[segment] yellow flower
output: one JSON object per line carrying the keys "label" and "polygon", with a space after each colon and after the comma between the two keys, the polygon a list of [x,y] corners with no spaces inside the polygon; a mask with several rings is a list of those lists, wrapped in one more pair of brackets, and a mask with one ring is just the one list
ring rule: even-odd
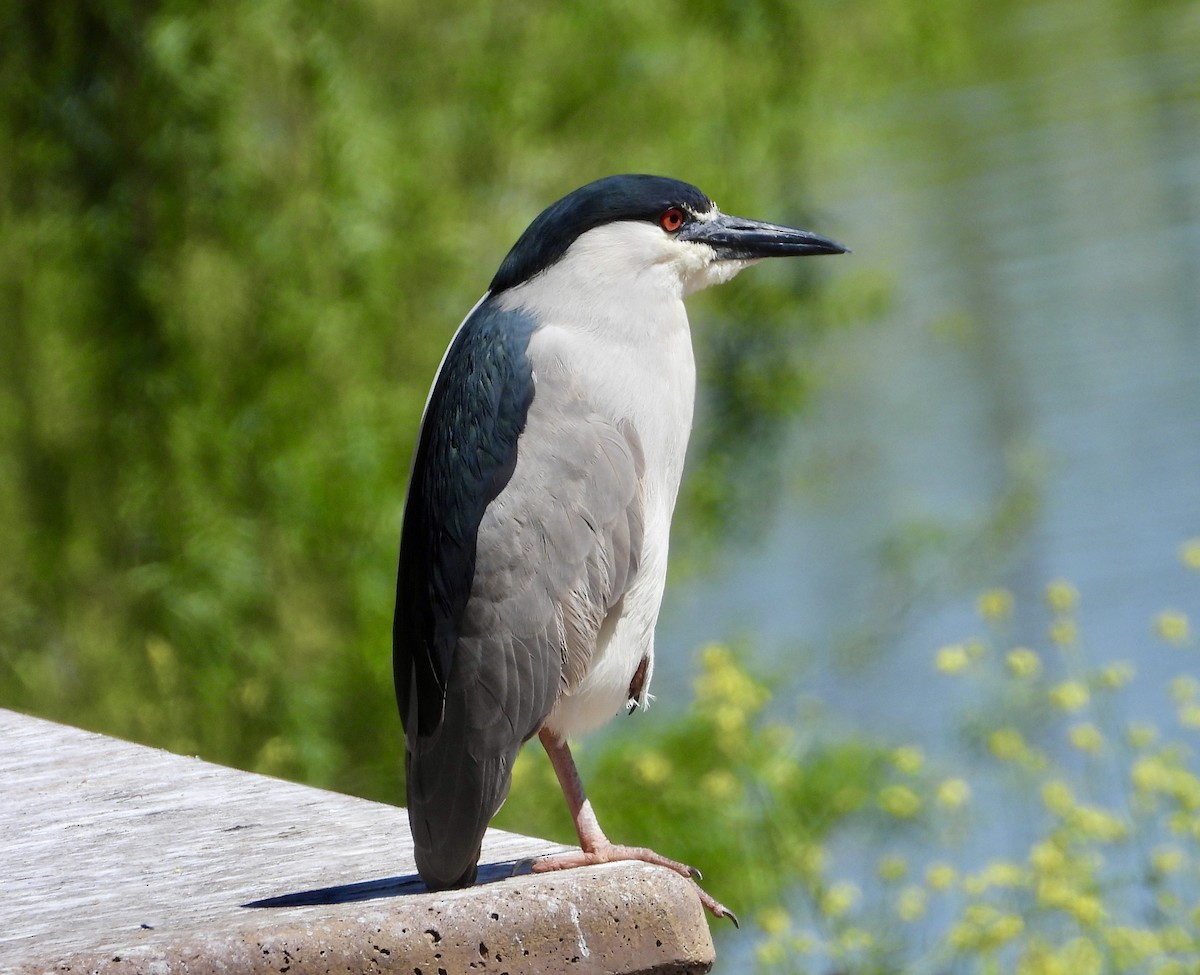
{"label": "yellow flower", "polygon": [[1038,676],[1042,668],[1041,658],[1033,651],[1026,648],[1014,648],[1007,656],[1007,663],[1012,676],[1020,678],[1030,678]]}
{"label": "yellow flower", "polygon": [[1173,776],[1172,771],[1158,756],[1147,756],[1138,759],[1133,765],[1131,771],[1131,778],[1135,789],[1138,793],[1147,794],[1169,792]]}
{"label": "yellow flower", "polygon": [[1200,704],[1190,702],[1181,706],[1179,710],[1179,721],[1184,727],[1191,728],[1200,728]]}
{"label": "yellow flower", "polygon": [[695,683],[697,698],[704,702],[714,702],[726,705],[732,712],[741,715],[736,723],[743,723],[746,713],[757,714],[770,697],[768,690],[750,677],[738,664],[732,652],[727,646],[711,645],[702,652],[702,671]]}
{"label": "yellow flower", "polygon": [[1165,610],[1156,615],[1154,626],[1155,632],[1164,641],[1175,646],[1181,646],[1187,644],[1189,637],[1189,621],[1187,615],[1177,611]]}
{"label": "yellow flower", "polygon": [[937,652],[936,667],[940,672],[947,674],[956,674],[965,670],[970,662],[966,647],[960,644],[956,644],[943,647]]}
{"label": "yellow flower", "polygon": [[[819,939],[811,933],[804,933],[792,936],[787,942],[793,955],[807,955],[812,953],[821,947],[821,943]],[[771,970],[774,970],[780,966],[778,965],[771,966]]]}
{"label": "yellow flower", "polygon": [[938,804],[949,810],[955,810],[966,804],[970,798],[971,792],[969,784],[961,778],[949,778],[939,784],[936,794],[936,800]]}
{"label": "yellow flower", "polygon": [[1014,606],[1014,599],[1011,592],[1002,588],[994,588],[986,591],[980,595],[977,601],[977,609],[982,619],[989,623],[998,623],[1007,621],[1011,618]]}
{"label": "yellow flower", "polygon": [[791,919],[787,911],[782,906],[772,906],[764,909],[758,915],[757,922],[760,928],[769,935],[776,936],[784,933],[790,927]]}
{"label": "yellow flower", "polygon": [[908,868],[907,862],[903,857],[895,855],[888,855],[881,858],[877,866],[877,872],[880,879],[886,882],[897,882],[906,876]]}
{"label": "yellow flower", "polygon": [[1149,959],[1163,952],[1163,947],[1157,933],[1153,930],[1120,926],[1110,926],[1105,933],[1105,939],[1114,956],[1117,970],[1121,971],[1137,968]]}
{"label": "yellow flower", "polygon": [[848,812],[856,810],[866,802],[869,796],[866,790],[857,784],[847,784],[835,790],[829,801],[831,807],[837,812]]}
{"label": "yellow flower", "polygon": [[1173,698],[1179,704],[1187,703],[1196,699],[1200,694],[1200,681],[1189,675],[1179,675],[1170,682],[1170,691]]}
{"label": "yellow flower", "polygon": [[1023,951],[1017,965],[1016,975],[1098,975],[1106,969],[1103,955],[1089,938],[1074,938],[1056,950],[1039,938],[1030,942]]}
{"label": "yellow flower", "polygon": [[256,769],[267,774],[279,774],[279,770],[286,767],[295,758],[295,750],[293,744],[284,737],[277,736],[267,740],[258,753],[255,765]]}
{"label": "yellow flower", "polygon": [[1170,874],[1178,872],[1186,865],[1186,855],[1179,847],[1169,846],[1158,846],[1152,852],[1151,860],[1154,870],[1161,874]]}
{"label": "yellow flower", "polygon": [[989,932],[990,941],[998,945],[1003,944],[1019,936],[1024,931],[1024,921],[1020,916],[1011,914],[1001,914],[993,923]]}
{"label": "yellow flower", "polygon": [[703,648],[700,653],[702,666],[706,670],[715,670],[727,665],[731,660],[731,652],[729,648],[721,644],[712,643]]}
{"label": "yellow flower", "polygon": [[756,957],[763,967],[769,970],[773,970],[784,963],[787,958],[787,948],[783,941],[773,938],[759,943],[755,949]]}
{"label": "yellow flower", "polygon": [[1060,909],[1076,895],[1077,889],[1060,876],[1056,875],[1048,875],[1041,878],[1037,884],[1037,895],[1038,903],[1042,906],[1056,909]]}
{"label": "yellow flower", "polygon": [[713,722],[722,740],[727,740],[733,738],[739,738],[746,727],[747,715],[745,710],[732,704],[722,704],[714,708],[711,713]]}
{"label": "yellow flower", "polygon": [[1168,925],[1162,929],[1161,934],[1164,948],[1167,952],[1178,953],[1194,950],[1193,932],[1186,928],[1176,925]]}
{"label": "yellow flower", "polygon": [[1128,828],[1124,820],[1111,812],[1095,807],[1081,805],[1072,812],[1071,819],[1072,825],[1082,833],[1085,837],[1103,842],[1115,842],[1125,839],[1128,833]]}
{"label": "yellow flower", "polygon": [[1010,861],[997,860],[989,863],[978,877],[985,888],[1014,888],[1019,886],[1024,882],[1025,872],[1021,866]]}
{"label": "yellow flower", "polygon": [[1061,906],[1084,926],[1094,926],[1104,921],[1107,915],[1100,901],[1096,896],[1081,894],[1071,898]]}
{"label": "yellow flower", "polygon": [[1086,705],[1090,698],[1090,693],[1086,685],[1078,681],[1065,681],[1050,691],[1050,699],[1055,705],[1063,710],[1070,712],[1078,711]]}
{"label": "yellow flower", "polygon": [[1016,760],[1028,755],[1028,749],[1024,740],[1019,731],[1013,728],[1002,728],[994,731],[988,737],[989,748],[995,757],[1003,761]]}
{"label": "yellow flower", "polygon": [[925,879],[930,888],[941,891],[946,890],[953,886],[957,880],[957,871],[950,865],[943,862],[935,862],[928,867],[925,874]]}
{"label": "yellow flower", "polygon": [[828,916],[834,918],[842,916],[854,908],[860,897],[860,892],[857,886],[849,882],[837,882],[830,886],[821,899],[820,905],[823,913]]}
{"label": "yellow flower", "polygon": [[1054,951],[1039,939],[1035,939],[1025,946],[1019,959],[1015,975],[1072,975],[1067,972],[1063,963],[1059,960]]}
{"label": "yellow flower", "polygon": [[921,809],[921,799],[912,789],[903,785],[893,784],[885,786],[880,790],[878,802],[880,807],[886,812],[898,818],[913,818]]}
{"label": "yellow flower", "polygon": [[667,758],[657,751],[648,751],[639,756],[635,761],[633,766],[635,772],[644,783],[650,785],[659,785],[667,780],[671,772],[671,765]]}
{"label": "yellow flower", "polygon": [[1067,942],[1059,952],[1059,957],[1063,962],[1069,975],[1097,975],[1106,970],[1105,959],[1096,945],[1090,938],[1078,937]]}
{"label": "yellow flower", "polygon": [[949,929],[946,935],[947,941],[951,946],[960,951],[969,951],[978,949],[978,934],[975,927],[964,922],[959,922]]}
{"label": "yellow flower", "polygon": [[1200,839],[1200,818],[1189,815],[1183,812],[1174,812],[1168,818],[1168,827],[1173,836],[1188,837],[1192,839]]}
{"label": "yellow flower", "polygon": [[1075,807],[1075,799],[1070,787],[1060,780],[1053,780],[1045,784],[1042,789],[1042,798],[1044,803],[1049,810],[1060,816],[1064,816]]}
{"label": "yellow flower", "polygon": [[1049,633],[1051,641],[1057,646],[1069,646],[1078,642],[1078,624],[1072,619],[1063,618],[1057,620],[1051,625]]}
{"label": "yellow flower", "polygon": [[1200,571],[1200,538],[1194,538],[1183,543],[1180,548],[1180,558],[1184,565],[1191,569]]}
{"label": "yellow flower", "polygon": [[1071,727],[1068,734],[1072,745],[1079,750],[1094,754],[1098,753],[1103,749],[1104,743],[1103,735],[1095,725],[1089,722],[1083,722]]}
{"label": "yellow flower", "polygon": [[926,913],[928,898],[925,890],[916,884],[907,886],[901,891],[897,901],[896,909],[898,915],[903,921],[912,922],[920,919]]}
{"label": "yellow flower", "polygon": [[1136,671],[1132,664],[1125,662],[1117,662],[1103,669],[1100,674],[1101,682],[1107,687],[1113,689],[1119,689],[1129,683],[1136,676]]}
{"label": "yellow flower", "polygon": [[1045,593],[1047,603],[1054,612],[1060,614],[1067,614],[1073,612],[1078,607],[1079,595],[1078,590],[1070,583],[1062,579],[1051,582],[1047,587]]}
{"label": "yellow flower", "polygon": [[1051,841],[1044,841],[1035,845],[1030,851],[1029,858],[1031,866],[1040,873],[1054,873],[1063,869],[1067,861],[1064,853],[1058,845]]}
{"label": "yellow flower", "polygon": [[848,955],[860,954],[870,949],[875,944],[875,938],[871,933],[860,927],[848,926],[839,933],[837,940],[837,950]]}
{"label": "yellow flower", "polygon": [[891,756],[892,762],[898,771],[908,775],[916,775],[921,771],[924,761],[924,753],[916,746],[901,746],[893,751]]}
{"label": "yellow flower", "polygon": [[715,769],[705,774],[700,780],[700,786],[707,796],[719,802],[727,802],[741,796],[741,785],[736,777],[728,769]]}
{"label": "yellow flower", "polygon": [[804,773],[794,759],[787,757],[786,753],[776,752],[766,759],[759,773],[762,782],[773,789],[782,790],[786,788]]}
{"label": "yellow flower", "polygon": [[1024,931],[1024,922],[1020,916],[1004,913],[989,904],[970,904],[965,909],[963,918],[947,933],[947,939],[951,946],[961,951],[992,951],[1019,936]]}
{"label": "yellow flower", "polygon": [[1158,734],[1157,729],[1152,724],[1132,722],[1127,726],[1127,740],[1134,749],[1145,749],[1156,741]]}

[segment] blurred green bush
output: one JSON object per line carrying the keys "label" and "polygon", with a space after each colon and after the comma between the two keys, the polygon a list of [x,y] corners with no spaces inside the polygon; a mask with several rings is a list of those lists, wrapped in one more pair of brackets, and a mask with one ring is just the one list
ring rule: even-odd
{"label": "blurred green bush", "polygon": [[[428,383],[449,337],[525,223],[556,196],[607,172],[649,170],[688,178],[747,215],[804,220],[807,86],[816,68],[803,7],[778,3],[561,4],[226,2],[48,1],[4,6],[0,28],[0,309],[0,704],[240,766],[394,801],[400,797],[401,742],[391,691],[389,639],[395,556],[408,459]],[[803,267],[784,274],[766,270],[700,302],[703,415],[684,498],[682,549],[695,555],[733,514],[754,511],[769,488],[770,446],[808,388],[802,352],[829,314],[813,314]]]}

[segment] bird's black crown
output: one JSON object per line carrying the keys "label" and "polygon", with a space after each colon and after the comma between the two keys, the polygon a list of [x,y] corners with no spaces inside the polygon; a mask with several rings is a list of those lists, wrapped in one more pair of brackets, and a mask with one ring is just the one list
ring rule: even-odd
{"label": "bird's black crown", "polygon": [[603,178],[577,189],[543,211],[526,229],[503,261],[489,288],[493,295],[527,281],[556,262],[579,236],[601,225],[624,220],[657,222],[664,211],[672,207],[683,207],[695,213],[704,213],[713,207],[712,201],[695,186],[672,178],[639,174],[626,174]]}

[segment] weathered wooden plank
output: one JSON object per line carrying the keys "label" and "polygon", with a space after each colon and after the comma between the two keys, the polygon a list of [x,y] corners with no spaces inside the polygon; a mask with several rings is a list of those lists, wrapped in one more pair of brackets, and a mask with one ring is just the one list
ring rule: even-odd
{"label": "weathered wooden plank", "polygon": [[231,769],[0,710],[0,970],[6,972],[254,972],[400,971],[414,973],[558,971],[635,972],[707,971],[713,956],[707,925],[691,886],[671,872],[632,863],[544,876],[511,876],[513,863],[561,848],[544,840],[491,830],[484,841],[482,877],[491,881],[467,890],[429,895],[416,879],[405,815],[393,807]]}

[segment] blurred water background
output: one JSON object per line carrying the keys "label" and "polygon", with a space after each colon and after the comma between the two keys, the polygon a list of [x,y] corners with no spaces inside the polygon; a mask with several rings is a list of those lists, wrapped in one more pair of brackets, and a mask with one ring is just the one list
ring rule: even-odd
{"label": "blurred water background", "polygon": [[1158,688],[1179,661],[1142,652],[1158,611],[1196,605],[1196,585],[1175,555],[1200,526],[1200,75],[1192,54],[1197,17],[1183,5],[1091,7],[1059,1],[1011,11],[986,32],[987,55],[953,87],[916,80],[897,86],[855,117],[853,135],[814,147],[812,195],[856,254],[821,269],[835,290],[863,264],[890,286],[891,302],[873,327],[834,334],[815,351],[817,391],[788,433],[779,501],[751,546],[732,538],[712,569],[673,588],[661,642],[683,650],[707,639],[745,636],[787,676],[825,699],[831,719],[882,734],[945,741],[952,704],[928,674],[935,650],[978,630],[975,598],[985,586],[1004,586],[1016,596],[1015,643],[1043,642],[1049,614],[1041,594],[1051,580],[1067,579],[1083,593],[1088,646],[1098,660],[1137,658],[1147,696],[1131,704],[1142,718],[1156,712]]}
{"label": "blurred water background", "polygon": [[[816,349],[817,390],[787,435],[779,502],[764,515],[768,526],[749,546],[730,542],[716,565],[674,587],[667,600],[660,643],[682,650],[714,638],[752,645],[795,713],[820,715],[822,728],[915,745],[944,766],[971,770],[976,828],[952,858],[957,870],[980,869],[995,858],[1022,857],[1034,841],[1041,806],[1036,796],[1015,802],[1000,771],[984,769],[969,733],[979,701],[935,666],[939,649],[982,633],[978,597],[988,587],[1003,587],[1015,600],[1004,634],[1013,646],[1044,646],[1055,615],[1044,599],[1048,583],[1067,579],[1081,594],[1083,652],[1094,665],[1129,665],[1136,673],[1110,720],[1174,724],[1169,680],[1198,666],[1152,636],[1161,611],[1197,612],[1197,580],[1177,556],[1200,525],[1200,123],[1195,12],[1176,5],[1090,6],[1051,1],[991,20],[984,57],[951,86],[916,79],[895,86],[855,119],[854,134],[814,148],[813,196],[861,261],[890,286],[891,302],[871,329],[836,332]],[[875,885],[880,846],[851,831],[833,856],[855,885]],[[1107,808],[1125,809],[1126,777],[1093,777],[1092,799]],[[658,677],[660,693],[687,680],[686,655],[669,653]],[[885,845],[898,856],[929,860],[927,836]],[[835,291],[850,262],[826,268]],[[1070,666],[1047,658],[1057,680],[1070,678]],[[1113,854],[1128,875],[1136,866]]]}

